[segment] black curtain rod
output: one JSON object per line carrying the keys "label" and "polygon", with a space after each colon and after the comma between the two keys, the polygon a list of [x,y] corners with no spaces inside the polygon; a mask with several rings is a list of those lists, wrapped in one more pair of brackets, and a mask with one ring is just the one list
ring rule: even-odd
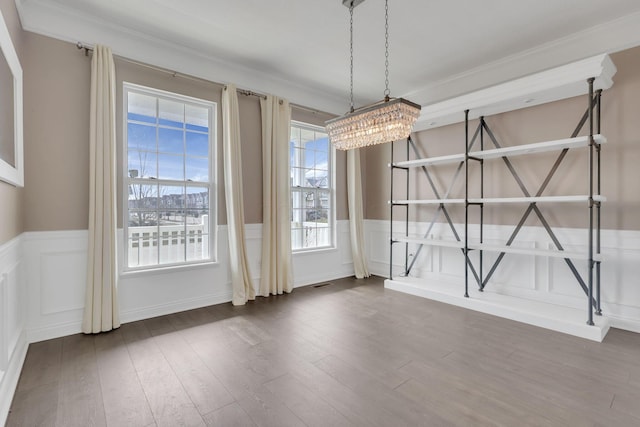
{"label": "black curtain rod", "polygon": [[[179,72],[156,66],[118,55],[113,55],[118,59],[137,65],[152,69],[158,71],[168,73],[174,77],[178,76],[196,81],[218,85],[222,87],[226,86],[225,84],[194,76],[187,74],[179,73]],[[245,96],[254,96],[262,99],[266,99],[267,95],[256,92],[250,90],[237,88],[238,93]],[[314,114],[321,114],[332,115],[329,113],[292,103],[289,105],[294,108],[310,112]],[[78,50],[84,50],[85,56],[90,56],[88,55],[94,51],[93,47],[77,41],[76,46]]]}

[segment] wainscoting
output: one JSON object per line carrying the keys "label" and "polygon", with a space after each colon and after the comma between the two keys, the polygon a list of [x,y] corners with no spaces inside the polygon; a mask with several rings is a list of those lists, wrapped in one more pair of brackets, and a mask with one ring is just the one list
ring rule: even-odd
{"label": "wainscoting", "polygon": [[[26,232],[0,247],[0,424],[5,420],[29,343],[80,333],[85,291],[88,234],[86,230],[72,231]],[[124,273],[119,281],[119,300],[122,322],[126,323],[158,316],[230,301],[232,293],[229,272],[227,230],[226,226],[218,226],[217,262],[190,268],[173,268],[146,272]],[[297,287],[353,275],[348,221],[337,221],[336,248],[311,252],[293,254],[294,286]],[[251,271],[257,287],[260,279],[261,247],[261,224],[248,224],[246,228],[247,249]],[[123,241],[121,232],[119,238],[120,248]]]}
{"label": "wainscoting", "polygon": [[0,423],[3,423],[6,418],[14,391],[17,384],[28,346],[25,329],[27,298],[26,288],[24,284],[24,265],[21,255],[21,237],[17,237],[0,246]]}
{"label": "wainscoting", "polygon": [[[563,259],[524,255],[506,254],[484,292],[521,298],[525,301],[541,302],[583,311],[586,320],[586,297]],[[602,309],[611,326],[640,333],[640,288],[637,284],[640,276],[640,231],[602,230],[602,239]],[[462,296],[464,292],[464,258],[460,249],[443,247],[423,247],[410,274],[411,278],[418,278],[422,280],[411,280],[412,286],[418,287],[432,283],[454,287]],[[365,226],[370,270],[376,275],[389,276],[389,221],[367,220]],[[523,227],[514,245],[531,248],[552,248],[553,244],[543,227]],[[567,250],[576,250],[586,243],[588,234],[585,229],[553,229]],[[512,226],[484,226],[485,243],[500,243],[506,241],[513,228]],[[404,243],[394,245],[393,268],[395,276],[402,272],[404,262]],[[447,239],[453,238],[447,224],[435,224],[428,237]],[[428,227],[428,223],[411,223],[409,233],[423,236]],[[485,273],[499,254],[484,252]],[[586,278],[587,261],[577,261],[576,266],[582,275]],[[404,231],[404,223],[398,222],[393,225],[394,233]],[[410,262],[417,252],[416,245],[409,245]],[[480,235],[476,227],[470,227],[470,235]],[[458,232],[465,230],[462,224],[455,224]],[[471,289],[476,285],[473,277],[469,285]]]}
{"label": "wainscoting", "polygon": [[[87,231],[70,231],[25,233],[23,239],[29,293],[27,330],[29,343],[80,332],[85,289]],[[226,226],[218,226],[217,262],[188,268],[170,268],[159,270],[122,273],[119,283],[120,320],[124,323],[230,301],[232,293],[229,273],[227,230]],[[353,275],[348,221],[337,221],[337,244],[335,249],[293,254],[294,286],[300,286]],[[251,272],[257,286],[260,280],[261,244],[261,224],[248,224],[246,228],[247,251]],[[121,234],[118,239],[121,248],[123,240]]]}

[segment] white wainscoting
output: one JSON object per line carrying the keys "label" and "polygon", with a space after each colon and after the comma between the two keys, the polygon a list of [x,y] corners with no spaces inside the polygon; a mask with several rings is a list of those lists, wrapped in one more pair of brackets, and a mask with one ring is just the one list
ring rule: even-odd
{"label": "white wainscoting", "polygon": [[[32,232],[23,233],[23,241],[27,281],[29,292],[26,329],[28,342],[35,342],[80,332],[84,302],[87,255],[87,230],[74,231]],[[121,275],[119,283],[119,299],[121,319],[124,323],[230,301],[232,293],[229,272],[227,230],[226,226],[218,226],[217,263],[187,267],[126,273]],[[293,254],[294,286],[301,286],[353,275],[348,220],[337,221],[336,248]],[[261,245],[261,224],[248,224],[246,228],[246,240],[250,271],[257,287],[260,279]],[[123,246],[122,231],[119,237],[119,248]]]}
{"label": "white wainscoting", "polygon": [[27,342],[34,342],[75,333],[79,331],[84,303],[87,242],[87,231],[55,231],[51,232],[31,232],[23,233],[23,249],[28,291],[27,324]]}
{"label": "white wainscoting", "polygon": [[24,274],[24,269],[21,254],[21,240],[20,236],[0,246],[0,423],[4,423],[8,413],[13,395],[17,384],[28,346],[25,331],[27,296]]}
{"label": "white wainscoting", "polygon": [[[587,298],[563,259],[524,255],[506,254],[487,286],[485,291],[577,309],[584,309],[586,319]],[[601,265],[601,288],[603,314],[609,318],[611,326],[640,333],[640,288],[638,280],[640,276],[640,231],[603,230],[601,235],[604,260]],[[425,279],[425,283],[432,280],[458,288],[464,295],[464,258],[460,249],[444,247],[423,246],[409,276]],[[389,277],[389,239],[390,221],[365,220],[367,254],[371,273]],[[532,248],[554,248],[553,244],[544,227],[523,227],[513,245]],[[576,250],[587,243],[588,231],[579,229],[558,228],[554,231],[566,250]],[[504,243],[513,230],[513,226],[484,226],[485,243]],[[393,265],[394,275],[400,274],[404,264],[404,244],[396,243],[394,247]],[[454,239],[448,224],[435,224],[428,237],[447,239]],[[429,224],[410,222],[409,233],[413,235],[423,235]],[[484,251],[485,274],[497,255]],[[587,261],[576,261],[575,266],[586,279]],[[394,233],[404,231],[404,222],[394,222]],[[469,236],[479,236],[478,226],[470,226]],[[417,246],[409,244],[410,261],[416,253]],[[464,224],[455,224],[457,232],[463,238]],[[475,286],[475,280],[470,278],[470,286]],[[471,256],[477,256],[477,250]]]}

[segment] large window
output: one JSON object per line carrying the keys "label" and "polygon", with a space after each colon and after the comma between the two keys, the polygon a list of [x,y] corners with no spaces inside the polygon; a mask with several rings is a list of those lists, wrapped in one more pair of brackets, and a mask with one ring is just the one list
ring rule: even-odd
{"label": "large window", "polygon": [[214,103],[129,84],[124,84],[125,136],[125,179],[125,257],[128,270],[213,261],[215,198],[213,182],[215,119],[215,107]]}
{"label": "large window", "polygon": [[333,246],[334,227],[334,205],[332,164],[333,152],[323,128],[292,121],[290,148],[291,204],[292,250],[305,250],[319,248],[325,248]]}

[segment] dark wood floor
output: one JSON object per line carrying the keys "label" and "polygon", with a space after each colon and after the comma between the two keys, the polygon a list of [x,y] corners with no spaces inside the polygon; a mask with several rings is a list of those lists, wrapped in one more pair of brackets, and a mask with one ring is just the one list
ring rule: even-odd
{"label": "dark wood floor", "polygon": [[233,426],[438,426],[442,425],[569,426],[640,426],[640,335],[613,329],[601,344],[384,289],[380,277],[365,280],[343,279],[326,286],[296,289],[292,294],[255,301],[241,308],[224,304],[124,325],[119,330],[95,336],[78,335],[31,344],[8,420],[8,426],[169,426],[192,425]]}

